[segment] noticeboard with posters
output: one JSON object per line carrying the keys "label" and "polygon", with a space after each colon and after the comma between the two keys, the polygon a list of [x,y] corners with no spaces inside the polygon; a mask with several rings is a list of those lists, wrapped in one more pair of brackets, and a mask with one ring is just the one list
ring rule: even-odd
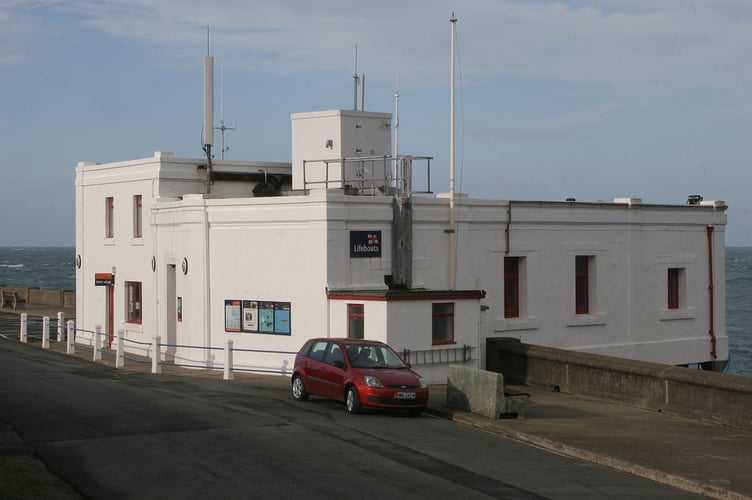
{"label": "noticeboard with posters", "polygon": [[291,335],[291,302],[278,302],[268,301],[227,299],[225,303],[225,331],[232,332],[257,333],[264,334]]}

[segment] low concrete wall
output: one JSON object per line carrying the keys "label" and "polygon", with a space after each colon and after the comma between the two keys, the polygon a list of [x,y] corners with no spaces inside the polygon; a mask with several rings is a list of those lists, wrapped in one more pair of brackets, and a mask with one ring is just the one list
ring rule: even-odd
{"label": "low concrete wall", "polygon": [[470,368],[459,365],[450,365],[448,370],[447,393],[447,407],[474,413],[493,419],[499,418],[505,412],[503,376],[498,373]]}
{"label": "low concrete wall", "polygon": [[752,431],[752,378],[666,365],[523,344],[513,339],[487,339],[487,369],[502,374],[508,381],[529,385],[550,386],[566,393],[579,394],[618,401],[649,409]]}
{"label": "low concrete wall", "polygon": [[27,302],[35,304],[54,306],[63,306],[63,290],[50,290],[30,289],[28,293],[29,298]]}

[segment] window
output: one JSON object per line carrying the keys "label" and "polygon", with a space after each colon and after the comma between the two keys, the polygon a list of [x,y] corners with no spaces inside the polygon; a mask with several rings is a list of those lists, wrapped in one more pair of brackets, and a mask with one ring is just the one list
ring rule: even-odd
{"label": "window", "polygon": [[589,274],[589,269],[591,260],[591,256],[576,256],[575,265],[575,296],[576,314],[589,314],[589,295],[590,291]]}
{"label": "window", "polygon": [[432,344],[445,344],[454,342],[453,328],[454,308],[454,303],[436,303],[432,305]]}
{"label": "window", "polygon": [[363,339],[364,337],[364,306],[361,304],[347,304],[348,320],[348,338]]}
{"label": "window", "polygon": [[341,348],[338,344],[330,343],[330,348],[326,356],[325,361],[328,364],[336,366],[336,363],[339,363],[339,367],[342,368],[344,367],[344,356],[343,352]]}
{"label": "window", "polygon": [[142,195],[133,195],[133,238],[142,238]]}
{"label": "window", "polygon": [[314,360],[323,361],[326,350],[328,346],[328,342],[324,341],[315,341],[311,346],[308,356]]}
{"label": "window", "polygon": [[668,268],[668,284],[667,288],[668,292],[668,309],[679,309],[682,297],[681,288],[683,281],[683,269],[679,268]]}
{"label": "window", "polygon": [[126,321],[129,323],[141,324],[142,320],[142,291],[141,282],[125,282],[126,292]]}
{"label": "window", "polygon": [[114,197],[107,197],[105,200],[105,238],[114,238]]}
{"label": "window", "polygon": [[520,313],[519,294],[519,257],[504,257],[504,318],[518,318]]}

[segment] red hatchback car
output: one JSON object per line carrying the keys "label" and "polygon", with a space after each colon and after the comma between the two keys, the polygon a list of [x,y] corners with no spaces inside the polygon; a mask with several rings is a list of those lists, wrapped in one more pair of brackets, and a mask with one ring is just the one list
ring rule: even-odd
{"label": "red hatchback car", "polygon": [[319,338],[312,339],[305,343],[296,356],[292,378],[292,395],[296,400],[305,401],[310,394],[345,402],[348,413],[358,413],[364,408],[407,409],[411,414],[418,415],[426,408],[429,392],[426,380],[408,367],[394,350],[382,342],[368,340]]}

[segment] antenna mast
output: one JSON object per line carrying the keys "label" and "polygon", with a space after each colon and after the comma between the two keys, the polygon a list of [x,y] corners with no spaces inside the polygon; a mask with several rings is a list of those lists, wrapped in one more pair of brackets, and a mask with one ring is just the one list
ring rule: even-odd
{"label": "antenna mast", "polygon": [[214,127],[213,124],[213,108],[214,104],[213,85],[213,57],[209,55],[209,28],[207,25],[207,54],[204,58],[204,106],[203,149],[206,154],[208,163],[207,174],[207,193],[209,193],[211,184],[213,178],[212,157],[211,150],[213,142]]}
{"label": "antenna mast", "polygon": [[354,105],[353,109],[357,111],[358,109],[358,90],[360,86],[360,111],[364,111],[364,97],[365,75],[361,74],[359,75],[357,71],[357,43],[355,49],[355,62],[354,85]]}
{"label": "antenna mast", "polygon": [[214,127],[214,129],[221,131],[221,159],[224,160],[224,153],[229,150],[229,147],[225,147],[225,131],[230,130],[235,130],[235,125],[231,126],[225,126],[224,119],[223,114],[224,116],[224,54],[222,51],[221,58],[221,78],[220,101],[220,127]]}

